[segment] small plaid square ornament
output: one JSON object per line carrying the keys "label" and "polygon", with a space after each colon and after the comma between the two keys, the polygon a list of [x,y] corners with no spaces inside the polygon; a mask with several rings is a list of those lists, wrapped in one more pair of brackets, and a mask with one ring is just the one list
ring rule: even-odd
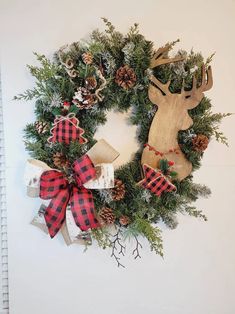
{"label": "small plaid square ornament", "polygon": [[144,175],[144,179],[139,182],[138,185],[143,187],[143,188],[147,189],[151,192],[160,197],[163,192],[169,192],[176,191],[176,186],[171,183],[167,177],[163,175],[161,171],[157,170],[156,170],[145,164],[143,166]]}
{"label": "small plaid square ornament", "polygon": [[66,116],[57,116],[52,127],[50,133],[51,131],[52,136],[48,138],[48,142],[51,143],[63,143],[68,144],[72,141],[79,141],[80,144],[84,144],[88,140],[83,137],[84,131],[83,129],[79,127],[79,120],[76,118],[74,113],[71,113]]}

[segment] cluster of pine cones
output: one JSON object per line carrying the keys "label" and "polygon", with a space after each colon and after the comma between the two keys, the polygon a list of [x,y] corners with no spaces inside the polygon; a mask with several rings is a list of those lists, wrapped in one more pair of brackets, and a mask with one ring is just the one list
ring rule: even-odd
{"label": "cluster of pine cones", "polygon": [[[102,226],[103,225],[107,225],[114,224],[117,218],[116,217],[112,209],[108,207],[104,207],[100,210],[99,215],[99,220]],[[119,218],[119,223],[123,226],[127,226],[130,222],[130,220],[128,216],[127,216],[124,215]]]}
{"label": "cluster of pine cones", "polygon": [[[114,213],[112,209],[108,207],[104,207],[100,210],[99,214],[99,218],[101,225],[105,225],[114,224],[117,218]],[[114,187],[111,191],[112,199],[115,201],[119,201],[124,198],[125,194],[125,186],[123,182],[119,179],[115,179],[115,182]],[[125,226],[129,224],[130,222],[130,220],[128,216],[122,215],[119,219],[119,223],[123,226]]]}
{"label": "cluster of pine cones", "polygon": [[114,184],[114,189],[113,187],[111,191],[112,199],[115,201],[119,201],[124,198],[125,194],[125,186],[123,182],[119,179],[115,179]]}
{"label": "cluster of pine cones", "polygon": [[[95,77],[96,76],[90,76],[85,79],[85,86],[83,87],[78,87],[77,91],[74,96],[72,101],[78,108],[83,109],[89,109],[93,107],[93,106],[97,101],[96,96],[94,93],[94,91],[97,86],[97,81]],[[87,65],[89,65],[93,63],[93,56],[89,51],[82,54],[82,58],[83,62]]]}

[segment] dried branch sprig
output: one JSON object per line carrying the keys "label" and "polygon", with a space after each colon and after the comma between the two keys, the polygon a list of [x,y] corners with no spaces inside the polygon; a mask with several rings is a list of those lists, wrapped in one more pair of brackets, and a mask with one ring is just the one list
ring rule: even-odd
{"label": "dried branch sprig", "polygon": [[132,253],[133,256],[134,254],[134,259],[141,258],[139,251],[140,247],[142,249],[143,247],[141,243],[139,241],[137,236],[135,235],[134,234],[134,238],[136,242],[136,246]]}
{"label": "dried branch sprig", "polygon": [[117,227],[118,229],[116,233],[116,234],[113,235],[114,240],[112,242],[112,252],[111,257],[114,257],[117,263],[118,267],[122,267],[125,268],[125,267],[120,261],[121,258],[118,255],[126,256],[125,255],[126,246],[121,243],[122,237],[122,232],[120,227]]}

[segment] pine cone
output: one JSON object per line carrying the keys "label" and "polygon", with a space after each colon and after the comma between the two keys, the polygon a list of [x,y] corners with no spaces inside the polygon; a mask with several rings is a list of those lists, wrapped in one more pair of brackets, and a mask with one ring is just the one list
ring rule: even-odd
{"label": "pine cone", "polygon": [[97,81],[95,77],[93,76],[91,77],[87,77],[85,81],[85,82],[87,89],[95,89],[97,86]]}
{"label": "pine cone", "polygon": [[113,224],[115,221],[115,216],[112,209],[107,207],[104,207],[100,210],[99,215],[99,216],[101,224]]}
{"label": "pine cone", "polygon": [[35,128],[39,134],[43,134],[48,131],[48,123],[46,122],[40,121],[36,121],[34,125],[35,127]]}
{"label": "pine cone", "polygon": [[72,102],[79,108],[84,109],[90,109],[97,101],[96,96],[90,92],[87,88],[81,87],[79,87],[73,98]]}
{"label": "pine cone", "polygon": [[93,61],[93,55],[89,52],[84,53],[82,55],[82,59],[84,63],[88,65],[92,63]]}
{"label": "pine cone", "polygon": [[119,68],[116,73],[115,82],[120,86],[125,89],[129,89],[133,87],[135,85],[136,81],[136,76],[134,70],[127,65],[126,65]]}
{"label": "pine cone", "polygon": [[120,224],[123,226],[125,226],[129,224],[130,222],[130,220],[128,216],[123,215],[123,217],[122,215],[119,219]]}
{"label": "pine cone", "polygon": [[114,183],[114,187],[111,191],[113,200],[116,201],[118,201],[124,198],[125,194],[125,187],[124,183],[120,180],[119,179],[115,179]]}
{"label": "pine cone", "polygon": [[69,162],[63,154],[59,152],[56,152],[53,156],[53,161],[54,165],[58,168],[65,168],[69,166]]}
{"label": "pine cone", "polygon": [[209,141],[208,137],[202,134],[198,134],[197,136],[192,139],[192,142],[193,148],[195,151],[202,152],[207,148]]}

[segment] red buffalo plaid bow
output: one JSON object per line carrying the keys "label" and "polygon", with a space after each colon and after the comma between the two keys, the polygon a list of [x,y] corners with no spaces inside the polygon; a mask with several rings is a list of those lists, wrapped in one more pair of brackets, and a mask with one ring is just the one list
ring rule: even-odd
{"label": "red buffalo plaid bow", "polygon": [[149,166],[144,164],[143,167],[145,178],[137,184],[149,190],[153,193],[160,197],[163,192],[168,192],[175,191],[176,189],[175,185],[174,185],[159,171],[157,171]]}
{"label": "red buffalo plaid bow", "polygon": [[62,172],[54,170],[49,170],[42,173],[40,180],[40,198],[45,199],[51,199],[51,201],[45,212],[45,218],[51,239],[55,236],[60,229],[66,217],[66,208],[69,202],[70,203],[71,209],[75,222],[83,231],[91,228],[95,228],[99,227],[99,223],[95,217],[93,197],[92,192],[83,186],[86,182],[96,177],[96,172],[93,164],[88,155],[84,155],[76,161],[73,165],[75,183],[69,183],[69,182]]}

